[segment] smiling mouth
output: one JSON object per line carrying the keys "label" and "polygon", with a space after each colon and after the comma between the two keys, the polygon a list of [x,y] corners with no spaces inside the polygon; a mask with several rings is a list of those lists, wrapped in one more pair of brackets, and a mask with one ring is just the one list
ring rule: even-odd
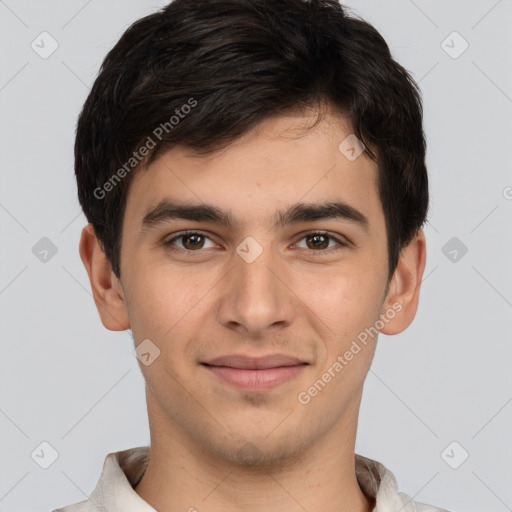
{"label": "smiling mouth", "polygon": [[306,364],[299,365],[261,369],[245,369],[217,366],[203,365],[210,371],[223,380],[240,388],[258,390],[273,388],[290,380],[296,376],[305,368]]}

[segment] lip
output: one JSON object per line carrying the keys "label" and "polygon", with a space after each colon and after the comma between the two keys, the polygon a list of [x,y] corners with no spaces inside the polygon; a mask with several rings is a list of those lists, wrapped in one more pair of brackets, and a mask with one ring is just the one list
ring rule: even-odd
{"label": "lip", "polygon": [[218,357],[206,363],[201,363],[205,368],[219,378],[230,384],[243,389],[256,391],[260,390],[271,389],[292,379],[298,375],[308,364],[296,358],[282,354],[273,354],[257,358],[244,355],[234,355]]}
{"label": "lip", "polygon": [[282,354],[273,354],[257,357],[252,357],[247,355],[239,354],[237,355],[230,355],[218,357],[203,364],[241,369],[249,369],[258,370],[282,367],[296,366],[306,363],[295,357],[289,356]]}

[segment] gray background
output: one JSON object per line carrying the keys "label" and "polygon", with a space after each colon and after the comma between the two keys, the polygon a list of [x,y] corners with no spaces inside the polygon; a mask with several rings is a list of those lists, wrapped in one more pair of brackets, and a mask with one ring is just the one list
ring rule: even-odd
{"label": "gray background", "polygon": [[[365,384],[356,451],[382,462],[394,472],[400,489],[416,499],[455,511],[512,511],[511,460],[512,394],[510,321],[512,310],[512,228],[512,178],[510,152],[512,137],[512,1],[363,0],[346,2],[383,34],[398,61],[411,71],[423,90],[432,202],[427,230],[428,255],[418,314],[412,326],[399,336],[381,336],[375,360]],[[79,233],[86,221],[78,206],[73,170],[73,143],[76,118],[104,57],[130,23],[165,3],[156,1],[72,0],[36,1],[0,0],[1,226],[0,305],[1,318],[0,397],[0,511],[43,511],[86,499],[99,478],[104,458],[110,452],[150,443],[143,384],[129,333],[104,330],[93,302],[86,273],[78,254]],[[34,40],[39,52],[51,50],[51,40],[41,32],[46,31],[60,45],[46,60],[30,46]],[[39,466],[52,461],[46,441],[57,451],[58,457],[46,470]],[[454,470],[461,461],[466,450],[469,458]],[[459,56],[466,40],[470,47]]]}

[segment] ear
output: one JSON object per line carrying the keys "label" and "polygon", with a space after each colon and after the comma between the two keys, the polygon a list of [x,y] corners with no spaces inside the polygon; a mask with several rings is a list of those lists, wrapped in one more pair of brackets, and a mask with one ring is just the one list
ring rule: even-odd
{"label": "ear", "polygon": [[[419,229],[412,241],[405,247],[401,251],[398,263],[390,283],[387,295],[383,305],[382,314],[387,316],[388,320],[380,331],[384,334],[390,335],[397,334],[405,330],[412,322],[415,316],[417,309],[422,278],[426,261],[426,245],[424,233]],[[392,318],[385,313],[393,310],[396,314]]]}
{"label": "ear", "polygon": [[112,270],[111,264],[105,255],[93,228],[92,224],[87,224],[82,230],[79,248],[80,256],[88,274],[91,286],[93,297],[102,322],[105,328],[114,331],[121,331],[130,328],[125,299],[120,282],[117,278]]}

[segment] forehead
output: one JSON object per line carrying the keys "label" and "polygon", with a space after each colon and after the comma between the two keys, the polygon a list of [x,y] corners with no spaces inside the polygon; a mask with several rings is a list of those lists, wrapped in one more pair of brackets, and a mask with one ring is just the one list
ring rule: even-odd
{"label": "forehead", "polygon": [[254,222],[274,224],[277,212],[282,212],[290,205],[299,203],[342,202],[360,211],[368,218],[381,213],[377,187],[377,166],[364,153],[354,160],[344,151],[347,138],[354,137],[349,122],[341,116],[329,115],[312,128],[317,115],[293,115],[272,116],[223,149],[204,156],[186,146],[176,146],[135,175],[128,194],[125,222],[138,228],[149,210],[165,200],[197,204],[206,203],[230,212],[241,224]]}

